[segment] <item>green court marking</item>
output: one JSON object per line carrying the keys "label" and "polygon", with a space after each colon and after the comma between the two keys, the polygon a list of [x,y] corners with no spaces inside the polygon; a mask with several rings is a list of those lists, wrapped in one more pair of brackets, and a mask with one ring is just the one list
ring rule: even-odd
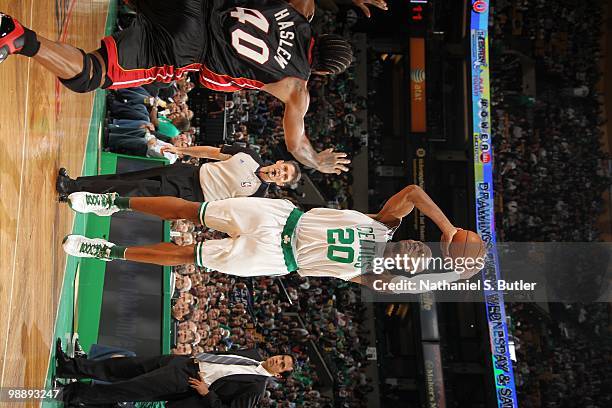
{"label": "green court marking", "polygon": [[[104,281],[104,262],[96,260],[90,260],[102,264],[102,271],[88,274],[87,286],[90,290],[91,298],[80,297],[79,304],[79,316],[83,316],[79,321],[79,334],[83,344],[90,345],[97,340],[101,312],[102,292]],[[162,318],[162,346],[161,353],[166,354],[170,353],[171,340],[169,335],[171,328],[171,294],[172,267],[164,267],[162,289],[163,287]],[[118,158],[131,156],[102,152],[100,156],[100,174],[115,174]],[[101,217],[91,216],[98,220],[90,228],[88,224],[87,236],[96,237],[104,237],[110,229],[110,217]],[[170,222],[164,222],[164,240],[170,242]],[[147,160],[156,162],[160,165],[168,164],[167,160],[139,157],[139,160]],[[81,274],[81,288],[84,284],[83,277]],[[90,318],[85,320],[84,315]]]}

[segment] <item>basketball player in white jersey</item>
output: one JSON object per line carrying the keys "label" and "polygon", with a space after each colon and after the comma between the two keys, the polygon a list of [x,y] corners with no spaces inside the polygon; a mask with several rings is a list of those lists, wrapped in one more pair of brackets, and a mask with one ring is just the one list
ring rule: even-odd
{"label": "basketball player in white jersey", "polygon": [[[366,274],[375,256],[392,257],[405,254],[411,258],[431,258],[431,250],[421,242],[408,240],[391,246],[393,253],[376,254],[374,250],[389,240],[402,219],[416,207],[436,224],[442,232],[441,243],[450,243],[457,229],[424,191],[416,185],[410,185],[391,197],[378,214],[366,215],[356,211],[317,208],[304,213],[287,200],[243,197],[212,202],[196,203],[170,197],[146,198],[142,197],[126,198],[111,194],[73,193],[68,197],[71,208],[79,212],[88,212],[103,216],[122,210],[132,210],[154,215],[167,220],[186,219],[229,234],[230,238],[206,241],[193,246],[180,247],[168,242],[145,246],[122,247],[102,239],[92,239],[77,235],[67,235],[62,246],[68,254],[79,257],[93,257],[107,261],[118,259],[163,265],[195,264],[232,275],[245,276],[282,275],[296,271],[300,276],[332,277],[371,286],[374,280],[390,282],[399,277],[387,273],[375,275]],[[473,271],[463,275],[452,272],[451,281],[472,276]],[[409,271],[415,273],[421,270]]]}

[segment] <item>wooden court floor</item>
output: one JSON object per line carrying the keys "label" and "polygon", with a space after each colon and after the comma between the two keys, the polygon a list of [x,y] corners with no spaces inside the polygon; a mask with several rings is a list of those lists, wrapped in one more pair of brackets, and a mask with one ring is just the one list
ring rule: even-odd
{"label": "wooden court floor", "polygon": [[[73,216],[67,207],[57,203],[54,185],[58,167],[66,167],[72,175],[80,175],[92,109],[93,94],[82,95],[71,93],[59,85],[55,78],[32,60],[15,55],[0,65],[0,357],[0,387],[17,387],[39,388],[43,386],[49,362],[50,349],[53,345],[53,331],[65,264],[65,257],[60,245],[62,237],[71,230]],[[61,39],[86,50],[96,49],[104,32],[108,0],[0,0],[0,10],[16,17],[24,24],[45,37],[56,40]],[[37,403],[15,404],[0,401],[0,406],[37,406]]]}

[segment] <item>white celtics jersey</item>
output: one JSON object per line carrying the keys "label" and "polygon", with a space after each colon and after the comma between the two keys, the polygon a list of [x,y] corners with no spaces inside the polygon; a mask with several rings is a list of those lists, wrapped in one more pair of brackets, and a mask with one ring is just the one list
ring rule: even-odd
{"label": "white celtics jersey", "polygon": [[376,247],[380,250],[385,246],[376,244],[382,244],[391,239],[393,231],[385,225],[357,211],[349,210],[339,210],[324,208],[316,208],[305,213],[299,221],[296,232],[295,252],[299,269],[298,273],[302,276],[331,277],[347,280],[354,278],[371,269],[372,259],[383,255],[375,251]]}
{"label": "white celtics jersey", "polygon": [[[259,158],[253,153],[246,153],[247,149],[240,148],[243,150],[236,153],[230,158],[226,160],[217,162],[207,163],[201,166],[200,171],[200,182],[205,201],[213,201],[236,197],[263,196],[267,188],[267,184],[262,181],[255,173],[262,164],[254,158]],[[221,149],[222,153],[232,154],[232,147],[225,147]]]}

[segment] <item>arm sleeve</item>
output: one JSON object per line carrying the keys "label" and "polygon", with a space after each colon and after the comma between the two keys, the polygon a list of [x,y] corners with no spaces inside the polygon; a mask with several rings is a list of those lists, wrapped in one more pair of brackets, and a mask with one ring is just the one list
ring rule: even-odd
{"label": "arm sleeve", "polygon": [[243,153],[247,154],[253,158],[259,165],[263,165],[263,162],[260,156],[252,149],[238,145],[237,143],[232,145],[222,145],[220,152],[226,154],[234,155],[238,153]]}

